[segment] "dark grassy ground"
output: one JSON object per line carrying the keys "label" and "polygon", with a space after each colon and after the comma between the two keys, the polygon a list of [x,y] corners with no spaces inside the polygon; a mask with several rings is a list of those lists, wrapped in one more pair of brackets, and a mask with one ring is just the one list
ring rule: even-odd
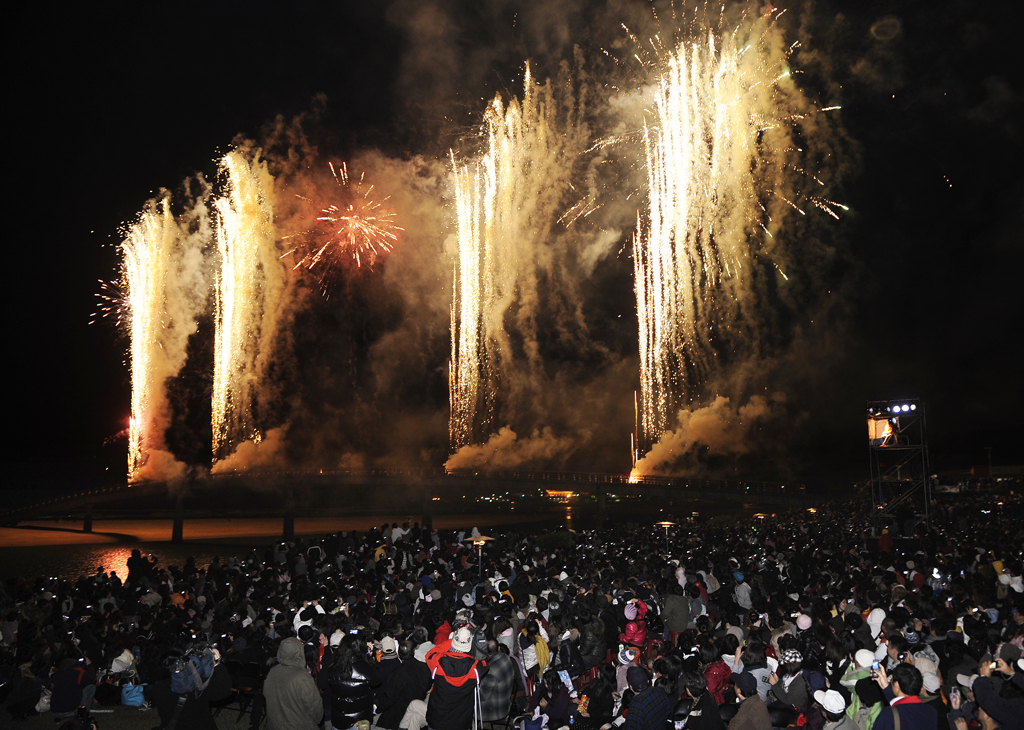
{"label": "dark grassy ground", "polygon": [[[108,714],[97,712],[94,716],[97,722],[98,730],[151,730],[160,725],[160,719],[155,709],[144,711],[134,708],[117,706],[112,708],[101,708],[105,710],[114,710]],[[0,730],[54,730],[62,724],[55,721],[49,712],[20,721],[13,720],[4,708],[0,706]],[[246,713],[239,720],[237,706],[233,711],[231,707],[224,709],[216,719],[218,730],[248,730],[251,717]],[[189,730],[187,727],[179,730]]]}

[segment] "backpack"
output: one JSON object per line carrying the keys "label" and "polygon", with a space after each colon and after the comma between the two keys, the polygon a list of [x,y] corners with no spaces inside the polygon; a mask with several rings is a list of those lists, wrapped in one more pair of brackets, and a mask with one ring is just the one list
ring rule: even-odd
{"label": "backpack", "polygon": [[208,686],[214,670],[214,659],[212,651],[206,649],[196,654],[187,655],[174,659],[169,668],[171,679],[171,691],[177,694],[182,694],[193,692],[201,693]]}

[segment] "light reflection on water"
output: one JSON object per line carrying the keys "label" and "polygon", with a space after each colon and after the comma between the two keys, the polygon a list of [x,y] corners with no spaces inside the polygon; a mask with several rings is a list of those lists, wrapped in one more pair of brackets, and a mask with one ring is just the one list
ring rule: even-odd
{"label": "light reflection on water", "polygon": [[70,545],[6,548],[0,552],[0,578],[19,576],[31,579],[40,576],[53,576],[74,580],[81,576],[94,574],[101,567],[108,573],[113,570],[124,580],[128,574],[127,562],[133,548],[139,548],[144,555],[153,552],[162,568],[172,565],[182,567],[189,556],[195,557],[197,566],[203,568],[209,565],[214,556],[220,556],[223,563],[227,556],[246,554],[245,549],[237,546],[224,546],[220,550],[210,545],[169,544],[151,545],[136,543],[109,545]]}
{"label": "light reflection on water", "polygon": [[[127,561],[135,547],[145,554],[155,554],[159,566],[183,566],[189,556],[195,557],[197,567],[206,568],[216,555],[224,562],[230,556],[242,557],[255,548],[262,554],[264,549],[280,540],[281,519],[214,518],[185,520],[184,534],[187,542],[178,544],[165,541],[171,534],[171,520],[129,520],[94,522],[95,535],[119,538],[114,542],[76,542],[81,536],[79,524],[60,523],[59,531],[47,532],[54,529],[53,523],[38,523],[39,531],[6,531],[13,547],[0,543],[0,581],[15,576],[30,579],[43,576],[54,576],[74,580],[83,575],[94,575],[100,566],[107,572],[113,570],[124,580],[127,576]],[[371,515],[339,518],[297,518],[295,528],[298,535],[323,537],[326,533],[342,530],[367,530],[385,523],[400,523],[409,518],[399,515]],[[434,526],[440,529],[452,529],[537,522],[538,515],[514,516],[476,513],[456,515],[434,515]]]}

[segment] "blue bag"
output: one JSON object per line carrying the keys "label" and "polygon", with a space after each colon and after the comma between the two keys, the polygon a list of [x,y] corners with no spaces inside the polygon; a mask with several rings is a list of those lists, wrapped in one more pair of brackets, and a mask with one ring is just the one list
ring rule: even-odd
{"label": "blue bag", "polygon": [[145,704],[144,689],[145,685],[126,684],[121,687],[121,704],[125,706],[134,707],[141,707]]}

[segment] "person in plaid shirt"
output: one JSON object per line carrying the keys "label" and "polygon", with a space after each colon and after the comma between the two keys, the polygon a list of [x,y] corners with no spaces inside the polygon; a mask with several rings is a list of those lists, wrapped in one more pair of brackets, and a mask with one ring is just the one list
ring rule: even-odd
{"label": "person in plaid shirt", "polygon": [[508,714],[511,701],[511,696],[517,673],[516,669],[510,657],[500,649],[497,641],[492,639],[487,641],[487,660],[488,672],[481,681],[480,687],[481,717],[484,722],[493,722],[505,719]]}

